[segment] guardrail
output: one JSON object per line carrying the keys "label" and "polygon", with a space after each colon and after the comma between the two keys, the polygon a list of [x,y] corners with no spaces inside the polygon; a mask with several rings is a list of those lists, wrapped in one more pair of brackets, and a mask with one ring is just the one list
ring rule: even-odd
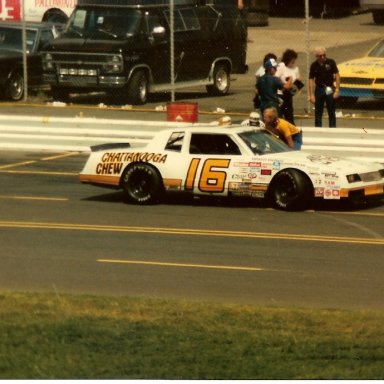
{"label": "guardrail", "polygon": [[[191,123],[141,121],[87,118],[78,117],[74,118],[65,118],[21,116],[11,116],[1,115],[0,120],[0,149],[20,149],[58,151],[78,151],[85,152],[90,151],[90,146],[110,142],[129,142],[135,146],[149,141],[156,132],[166,127],[189,127]],[[384,163],[384,129],[356,128],[322,128],[302,127],[304,143],[302,149],[310,152],[349,157],[363,161],[376,161]],[[203,126],[208,124],[196,123],[195,126]]]}

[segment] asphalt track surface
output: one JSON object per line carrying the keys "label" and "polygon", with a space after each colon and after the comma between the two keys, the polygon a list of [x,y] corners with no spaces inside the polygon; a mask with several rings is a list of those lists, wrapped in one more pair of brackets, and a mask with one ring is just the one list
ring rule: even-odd
{"label": "asphalt track surface", "polygon": [[78,175],[86,158],[85,154],[73,153],[2,152],[0,164],[0,229],[1,254],[0,290],[66,292],[105,295],[122,295],[188,299],[232,303],[307,307],[383,309],[384,274],[384,206],[366,207],[352,211],[335,203],[316,207],[312,211],[287,213],[271,209],[258,202],[209,199],[186,201],[169,199],[158,205],[142,206],[128,204],[121,192],[79,184]]}
{"label": "asphalt track surface", "polygon": [[[87,155],[76,153],[4,152],[0,156],[0,235],[1,247],[0,290],[67,292],[112,295],[150,296],[265,305],[288,305],[329,308],[368,308],[383,309],[384,235],[384,205],[353,210],[332,203],[310,211],[293,213],[277,211],[256,203],[211,199],[184,201],[169,199],[162,204],[144,207],[128,204],[122,193],[79,184],[78,176]],[[203,90],[188,90],[176,94],[178,101],[199,103],[199,121],[211,121],[221,115],[212,113],[219,107],[236,120],[244,118],[252,107],[251,100],[254,82],[253,71],[266,51],[272,50],[279,54],[288,46],[298,51],[301,70],[305,74],[304,29],[302,20],[271,18],[269,27],[251,29],[248,55],[249,73],[235,78],[232,84],[232,94],[222,98],[208,98]],[[44,116],[84,116],[89,117],[166,120],[166,114],[155,110],[169,101],[169,95],[154,95],[144,108],[127,110],[119,106],[104,108],[107,101],[101,95],[74,98],[74,104],[65,108],[56,108],[46,104],[49,98],[39,97],[17,105],[1,103],[0,112]],[[373,25],[370,13],[337,20],[312,20],[311,45],[326,45],[330,56],[339,62],[361,56],[382,35],[382,27]],[[365,126],[382,128],[384,115],[382,101],[360,101],[353,109],[344,109],[338,124],[343,127],[358,127]],[[296,102],[297,125],[309,126],[313,123],[304,92]]]}

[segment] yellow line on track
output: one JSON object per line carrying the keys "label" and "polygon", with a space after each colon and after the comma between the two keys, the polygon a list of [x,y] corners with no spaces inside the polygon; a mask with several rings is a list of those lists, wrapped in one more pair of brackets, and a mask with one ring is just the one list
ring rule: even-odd
{"label": "yellow line on track", "polygon": [[2,166],[0,166],[0,169],[5,169],[21,166],[25,165],[29,165],[34,163],[37,161],[25,161],[23,162],[15,163],[11,164],[7,164]]}
{"label": "yellow line on track", "polygon": [[87,224],[31,222],[25,221],[0,221],[0,227],[16,228],[73,230],[92,231],[126,233],[145,233],[169,235],[202,236],[222,237],[243,238],[248,238],[275,239],[282,240],[305,241],[335,243],[359,244],[376,245],[384,245],[384,239],[371,238],[349,237],[328,236],[297,234],[269,233],[261,232],[226,231],[222,230],[196,229],[153,227],[113,226]]}
{"label": "yellow line on track", "polygon": [[105,259],[98,259],[97,261],[101,263],[121,264],[142,265],[158,266],[169,267],[190,268],[209,269],[231,270],[259,272],[264,271],[264,269],[252,267],[231,266],[219,265],[192,264],[180,263],[156,262],[129,260]]}
{"label": "yellow line on track", "polygon": [[52,197],[45,197],[25,196],[12,196],[0,195],[0,199],[20,200],[28,200],[47,201],[66,201],[70,200],[68,198]]}
{"label": "yellow line on track", "polygon": [[36,175],[56,176],[79,176],[79,173],[67,172],[61,172],[41,171],[26,171],[6,170],[1,170],[0,168],[0,173],[17,174]]}

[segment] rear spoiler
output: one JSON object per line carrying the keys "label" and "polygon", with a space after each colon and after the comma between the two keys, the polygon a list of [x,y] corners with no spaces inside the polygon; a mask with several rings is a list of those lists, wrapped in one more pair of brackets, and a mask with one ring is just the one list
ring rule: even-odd
{"label": "rear spoiler", "polygon": [[92,152],[96,152],[105,150],[121,148],[129,148],[132,146],[128,143],[105,143],[107,144],[102,144],[91,146],[91,150]]}

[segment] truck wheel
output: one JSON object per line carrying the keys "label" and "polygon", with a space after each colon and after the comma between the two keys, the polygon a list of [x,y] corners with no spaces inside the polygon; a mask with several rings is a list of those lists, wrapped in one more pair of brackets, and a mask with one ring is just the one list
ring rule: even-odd
{"label": "truck wheel", "polygon": [[163,191],[163,184],[162,179],[157,169],[149,164],[143,163],[137,163],[128,167],[124,173],[122,179],[122,186],[129,200],[134,203],[139,204],[148,204],[157,202],[160,198]]}
{"label": "truck wheel", "polygon": [[227,66],[222,64],[220,64],[215,67],[214,71],[213,78],[214,83],[206,87],[208,94],[212,96],[223,96],[228,94],[230,86],[230,72]]}
{"label": "truck wheel", "polygon": [[308,207],[313,198],[313,188],[309,179],[299,171],[294,169],[286,169],[277,174],[272,181],[268,193],[269,199],[276,208],[284,210],[303,210]]}
{"label": "truck wheel", "polygon": [[128,101],[134,105],[141,105],[147,103],[148,89],[148,79],[144,71],[137,71],[133,74],[128,86]]}
{"label": "truck wheel", "polygon": [[5,90],[5,97],[10,100],[14,101],[18,101],[22,99],[24,94],[24,79],[21,73],[17,72],[13,72],[10,77],[6,85]]}

